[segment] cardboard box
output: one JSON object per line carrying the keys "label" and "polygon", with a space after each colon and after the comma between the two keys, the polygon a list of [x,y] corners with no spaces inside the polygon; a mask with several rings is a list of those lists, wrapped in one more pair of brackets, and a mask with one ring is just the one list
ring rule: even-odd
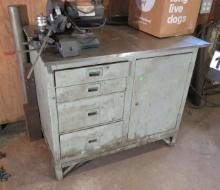
{"label": "cardboard box", "polygon": [[130,25],[140,30],[148,33],[153,35],[157,37],[165,37],[181,35],[190,34],[194,32],[196,25],[201,3],[201,0],[130,0],[129,7],[129,25]]}

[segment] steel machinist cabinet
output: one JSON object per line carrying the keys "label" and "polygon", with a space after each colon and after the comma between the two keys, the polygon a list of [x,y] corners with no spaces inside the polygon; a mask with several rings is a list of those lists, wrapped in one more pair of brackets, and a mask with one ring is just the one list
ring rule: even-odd
{"label": "steel machinist cabinet", "polygon": [[[57,179],[61,179],[75,166],[98,157],[133,148],[155,141],[162,140],[169,144],[175,143],[193,71],[198,49],[209,44],[191,36],[158,39],[128,27],[117,27],[107,26],[96,33],[101,43],[100,48],[84,50],[78,57],[65,59],[61,58],[59,54],[51,49],[44,52],[34,70],[35,74],[39,107],[44,135],[53,156],[55,171]],[[34,29],[30,26],[25,28],[25,31],[30,40]],[[32,51],[31,56],[32,62],[36,56],[36,52]]]}

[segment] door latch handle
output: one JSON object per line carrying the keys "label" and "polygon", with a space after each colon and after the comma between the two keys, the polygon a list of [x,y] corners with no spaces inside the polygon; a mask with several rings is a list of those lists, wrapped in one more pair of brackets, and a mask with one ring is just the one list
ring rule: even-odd
{"label": "door latch handle", "polygon": [[89,72],[89,77],[97,77],[101,75],[101,71],[94,71],[92,72],[93,71]]}
{"label": "door latch handle", "polygon": [[95,143],[99,140],[95,139],[92,139],[88,141],[89,144],[94,143]]}
{"label": "door latch handle", "polygon": [[98,115],[98,111],[92,111],[94,112],[89,112],[88,115],[90,117]]}
{"label": "door latch handle", "polygon": [[88,88],[88,92],[97,92],[99,88],[97,87],[90,87],[92,88]]}

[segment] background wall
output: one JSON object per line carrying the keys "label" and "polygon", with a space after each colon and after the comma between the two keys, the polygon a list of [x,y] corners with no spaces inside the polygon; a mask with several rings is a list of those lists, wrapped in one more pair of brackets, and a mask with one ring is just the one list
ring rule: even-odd
{"label": "background wall", "polygon": [[23,4],[27,5],[28,12],[29,18],[30,23],[34,24],[36,15],[44,11],[45,7],[46,0],[0,0],[0,18],[1,22],[0,27],[0,124],[8,123],[18,121],[23,119],[23,97],[21,83],[19,78],[18,69],[16,63],[16,55],[13,53],[14,49],[13,42],[9,20],[8,11],[7,9],[8,5],[17,4]]}
{"label": "background wall", "polygon": [[213,9],[210,15],[210,19],[213,20],[217,20],[215,21],[220,20],[220,1],[218,0],[214,0]]}
{"label": "background wall", "polygon": [[129,0],[104,0],[105,12],[107,18],[109,19],[110,17],[121,16],[127,16],[128,14],[128,10]]}

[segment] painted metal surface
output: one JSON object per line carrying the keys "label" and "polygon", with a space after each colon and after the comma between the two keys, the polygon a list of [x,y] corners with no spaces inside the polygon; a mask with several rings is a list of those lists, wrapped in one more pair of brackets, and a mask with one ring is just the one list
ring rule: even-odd
{"label": "painted metal surface", "polygon": [[60,71],[55,72],[56,83],[56,87],[60,87],[73,85],[91,83],[89,82],[94,82],[119,78],[127,77],[129,73],[129,70],[130,66],[129,62],[125,62],[123,63],[113,64],[109,64],[91,67],[82,68],[78,69],[72,69]]}
{"label": "painted metal surface", "polygon": [[[71,165],[104,155],[139,146],[146,143],[170,137],[176,137],[184,107],[190,81],[198,48],[175,51],[170,51],[158,53],[152,57],[147,54],[150,58],[130,61],[129,68],[126,72],[127,77],[121,79],[122,82],[125,78],[128,86],[121,92],[96,95],[87,97],[71,96],[73,95],[69,89],[76,90],[83,86],[87,87],[95,84],[87,80],[86,84],[57,87],[54,79],[57,72],[50,72],[41,59],[35,70],[38,85],[38,99],[40,103],[40,110],[45,135],[53,155],[56,174],[58,179],[62,179],[62,167]],[[111,150],[103,147],[110,147],[102,145],[99,151],[87,151],[84,148],[88,142],[85,139],[90,136],[88,130],[102,130],[100,134],[111,134],[113,139],[117,130],[113,127],[111,133],[109,133],[109,128],[104,128],[106,123],[121,121],[120,143],[115,146],[110,146]],[[65,90],[70,92],[63,101],[58,92],[61,88],[65,95]],[[83,136],[79,141],[81,145],[77,144],[78,150],[75,146],[75,138],[76,133]],[[140,109],[134,110],[135,100],[139,101],[140,105],[144,105]],[[67,75],[75,69],[61,71]],[[153,101],[159,101],[153,106],[148,106]],[[101,81],[95,83],[111,82],[111,80],[105,80]],[[97,117],[101,109],[103,115]],[[142,127],[150,121],[147,128]],[[173,88],[177,88],[174,94],[172,92]],[[82,74],[81,79],[84,79],[86,75]],[[110,92],[114,90],[114,86],[111,87]],[[44,102],[46,96],[48,103]],[[148,120],[152,116],[154,120]],[[158,99],[162,98],[161,104]],[[93,119],[88,119],[91,115]],[[99,145],[104,141],[99,141]],[[140,122],[144,122],[143,126]],[[47,80],[46,84],[43,82]],[[115,125],[113,123],[108,125]]]}
{"label": "painted metal surface", "polygon": [[60,135],[61,149],[61,157],[64,159],[70,157],[75,157],[77,158],[88,155],[92,155],[109,150],[113,149],[114,147],[119,146],[122,142],[122,129],[123,123],[121,122],[117,122],[119,123],[115,123],[94,128],[64,135]]}
{"label": "painted metal surface", "polygon": [[103,124],[117,121],[122,120],[123,116],[124,106],[124,94],[123,92],[121,93],[117,93],[103,96],[93,97],[95,98],[84,99],[77,101],[64,103],[58,105],[59,127],[60,133],[64,133],[76,130],[85,129],[90,127],[97,126]]}
{"label": "painted metal surface", "polygon": [[[175,141],[179,127],[196,58],[199,47],[207,45],[208,43],[189,37],[182,37],[166,40],[166,46],[159,48],[163,42],[150,38],[154,38],[138,32],[134,34],[131,39],[140,41],[142,37],[149,39],[149,44],[144,46],[150,50],[142,51],[141,47],[134,52],[107,56],[102,56],[102,54],[93,54],[93,57],[83,58],[75,58],[67,60],[56,60],[55,66],[41,58],[35,69],[38,97],[44,133],[53,156],[55,172],[58,179],[63,177],[63,168],[93,159],[101,156],[136,147],[151,142],[172,137]],[[105,44],[103,51],[110,51],[108,46],[113,44]],[[113,51],[119,47],[118,43],[114,43]],[[152,42],[156,43],[151,50],[149,46]],[[97,117],[100,109],[104,115]],[[92,95],[88,94],[88,88],[92,89]],[[36,53],[33,52],[31,56],[33,60]],[[109,32],[110,38],[115,36]],[[92,120],[86,119],[92,115]],[[120,33],[121,29],[114,31]],[[89,76],[90,71],[92,71],[91,78]],[[128,50],[123,46],[125,52]],[[144,44],[140,42],[143,48]],[[158,49],[154,50],[157,45]],[[190,39],[193,41],[186,41]]]}
{"label": "painted metal surface", "polygon": [[[74,62],[73,66],[78,61],[82,62],[86,60],[88,61],[94,59],[101,58],[104,60],[121,58],[126,59],[133,57],[139,58],[143,52],[145,53],[159,52],[163,51],[174,50],[172,51],[188,48],[206,47],[209,43],[199,39],[192,36],[182,36],[166,38],[160,39],[144,33],[127,26],[106,26],[99,30],[94,31],[101,43],[99,48],[85,50],[78,56],[71,58],[63,59],[58,53],[51,49],[43,54],[42,58],[46,66],[61,66],[63,64],[69,64],[69,66]],[[29,26],[25,27],[25,31],[29,37],[33,36],[35,26]]]}
{"label": "painted metal surface", "polygon": [[[58,125],[57,111],[56,94],[54,86],[54,76],[52,73],[48,73],[48,71],[41,60],[39,60],[39,61],[35,68],[35,80],[36,84],[37,96],[39,108],[43,133],[46,141],[52,154],[54,163],[56,167],[61,169],[60,158],[60,152]],[[31,53],[30,52],[31,62],[36,59],[37,53],[33,51]]]}
{"label": "painted metal surface", "polygon": [[158,133],[164,132],[176,128],[177,118],[180,108],[186,84],[187,78],[189,77],[188,73],[191,62],[192,57],[192,53],[184,54],[160,57],[138,60],[136,63],[136,68],[132,104],[131,117],[130,122],[129,133],[128,135],[129,139],[136,139],[141,138]]}
{"label": "painted metal surface", "polygon": [[57,88],[56,90],[57,98],[57,102],[59,103],[63,103],[77,100],[85,98],[93,97],[103,95],[110,94],[116,92],[122,92],[126,90],[127,82],[127,78],[121,78],[119,79],[114,79],[105,81],[101,81],[93,83],[91,83],[80,85],[73,86],[61,88]]}

